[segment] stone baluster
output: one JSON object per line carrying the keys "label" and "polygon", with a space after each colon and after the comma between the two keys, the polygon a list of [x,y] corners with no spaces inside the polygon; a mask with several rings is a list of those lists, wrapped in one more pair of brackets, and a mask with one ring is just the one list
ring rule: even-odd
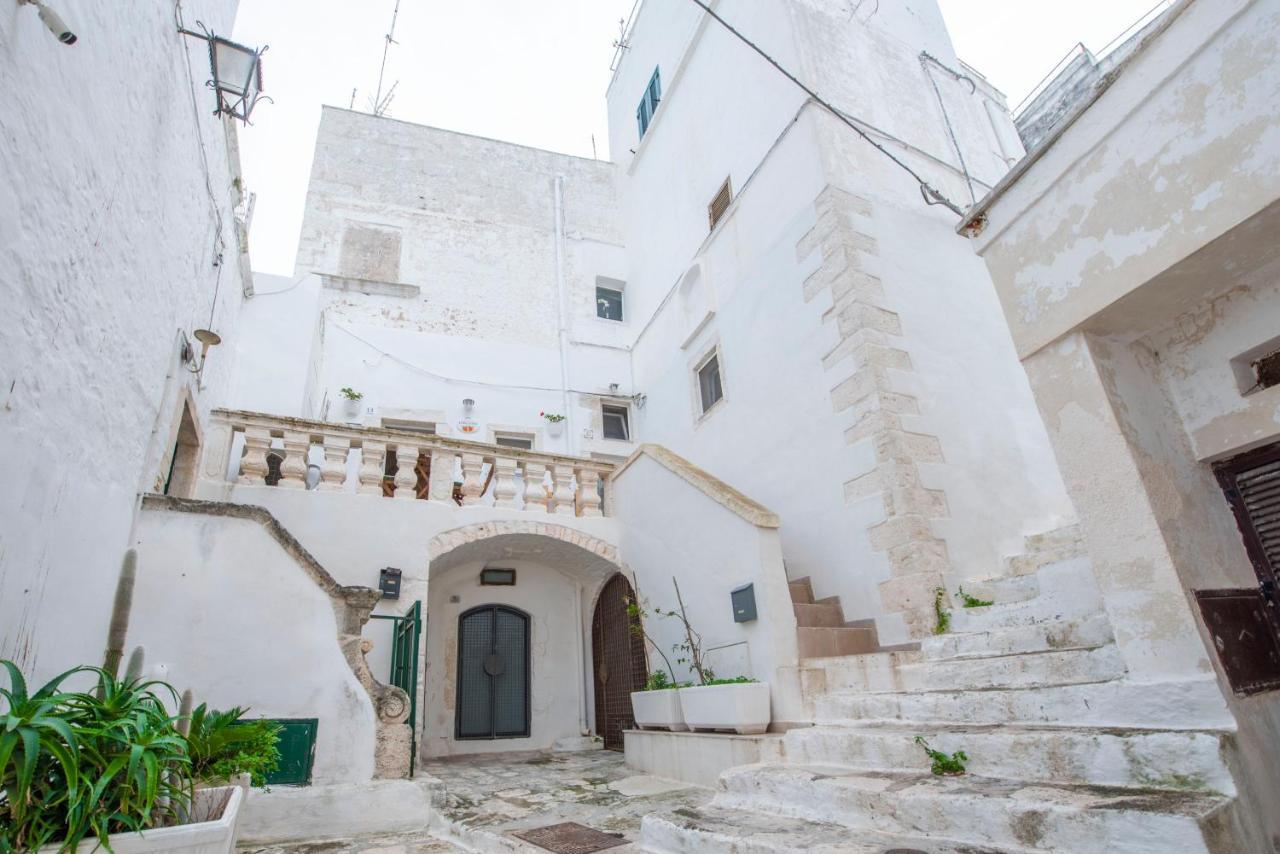
{"label": "stone baluster", "polygon": [[361,448],[361,463],[359,471],[359,483],[357,491],[360,494],[381,496],[383,492],[382,484],[384,472],[386,447],[385,443],[364,441]]}
{"label": "stone baluster", "polygon": [[247,427],[244,431],[244,445],[238,483],[248,485],[264,485],[269,471],[267,457],[271,444],[271,439],[268,429],[259,427]]}
{"label": "stone baluster", "polygon": [[462,492],[464,506],[476,505],[480,502],[484,488],[484,481],[482,476],[484,459],[482,455],[475,453],[465,453],[461,454],[463,475]]}
{"label": "stone baluster", "polygon": [[317,487],[319,491],[339,492],[343,490],[347,474],[347,462],[350,445],[350,440],[337,437],[326,436],[323,440],[324,459],[321,469],[321,480]]}
{"label": "stone baluster", "polygon": [[453,496],[456,453],[451,451],[433,450],[431,454],[428,494],[428,499],[435,501],[453,501]]}
{"label": "stone baluster", "polygon": [[395,493],[394,497],[400,499],[416,499],[416,493],[417,477],[415,469],[417,464],[419,451],[418,446],[403,444],[398,444],[396,448],[397,470],[394,476]]}
{"label": "stone baluster", "polygon": [[526,462],[524,466],[524,485],[525,489],[524,502],[524,508],[529,511],[544,513],[548,512],[548,494],[544,482],[544,478],[547,468],[544,463]]}
{"label": "stone baluster", "polygon": [[286,489],[306,489],[306,480],[310,439],[307,434],[294,431],[285,431],[283,435],[284,456],[280,464],[281,476],[277,486]]}
{"label": "stone baluster", "polygon": [[230,456],[234,434],[229,423],[215,419],[207,430],[204,443],[203,474],[205,478],[222,481],[227,479]]}
{"label": "stone baluster", "polygon": [[553,473],[554,485],[552,512],[556,515],[575,516],[574,496],[572,484],[573,470],[571,465],[557,464],[552,469]]}
{"label": "stone baluster", "polygon": [[494,462],[494,507],[515,508],[520,507],[517,498],[517,487],[515,478],[517,462],[514,458],[497,457]]}
{"label": "stone baluster", "polygon": [[577,503],[578,515],[584,517],[597,517],[603,515],[600,506],[601,502],[598,487],[600,481],[598,472],[592,469],[582,468],[576,472],[578,484],[577,495]]}

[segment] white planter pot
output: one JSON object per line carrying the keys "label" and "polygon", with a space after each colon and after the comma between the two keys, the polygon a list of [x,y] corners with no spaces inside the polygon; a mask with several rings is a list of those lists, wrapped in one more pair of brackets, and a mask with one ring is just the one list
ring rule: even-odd
{"label": "white planter pot", "polygon": [[685,724],[692,730],[731,730],[740,734],[757,734],[766,732],[771,719],[769,683],[738,683],[678,689]]}
{"label": "white planter pot", "polygon": [[[122,833],[109,836],[110,847],[117,854],[158,854],[162,852],[176,852],[180,854],[232,854],[235,850],[238,822],[245,795],[244,790],[238,786],[196,790],[196,809],[216,803],[230,791],[230,796],[220,816],[213,820],[172,827],[157,828],[140,833]],[[39,849],[40,854],[56,854],[60,846],[52,843]],[[93,848],[97,841],[88,838],[82,846],[86,849]]]}
{"label": "white planter pot", "polygon": [[361,403],[361,399],[353,399],[343,398],[343,415],[349,421],[355,420],[360,416]]}
{"label": "white planter pot", "polygon": [[684,721],[678,689],[657,690],[634,692],[630,694],[636,725],[643,729],[665,729],[673,731],[684,731],[688,729]]}
{"label": "white planter pot", "polygon": [[564,421],[551,422],[547,421],[547,432],[550,437],[554,438],[558,438],[563,434],[564,428]]}

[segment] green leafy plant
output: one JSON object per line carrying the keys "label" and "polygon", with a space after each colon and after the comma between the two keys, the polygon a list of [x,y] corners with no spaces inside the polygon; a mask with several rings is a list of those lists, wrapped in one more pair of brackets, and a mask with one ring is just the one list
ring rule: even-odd
{"label": "green leafy plant", "polygon": [[935,598],[934,607],[936,619],[936,624],[934,630],[934,635],[940,635],[945,633],[950,629],[951,613],[945,607],[947,595],[945,588],[939,587],[935,589]]}
{"label": "green leafy plant", "polygon": [[363,394],[354,390],[350,387],[345,387],[340,389],[340,393],[345,399],[355,401],[363,398]]}
{"label": "green leafy plant", "polygon": [[649,674],[644,687],[644,691],[649,691],[668,690],[677,687],[669,678],[667,672],[659,670]]}
{"label": "green leafy plant", "polygon": [[990,606],[994,604],[994,600],[985,600],[978,598],[966,593],[962,587],[958,587],[958,594],[961,599],[963,608],[974,608]]}
{"label": "green leafy plant", "polygon": [[195,780],[205,783],[227,781],[243,773],[250,774],[253,786],[265,786],[266,776],[278,767],[280,756],[277,744],[281,727],[276,723],[265,720],[242,720],[246,710],[238,707],[225,711],[211,711],[202,703],[191,712],[186,738],[191,764],[191,773]]}
{"label": "green leafy plant", "polygon": [[712,678],[703,684],[710,685],[741,684],[755,683],[759,680],[745,676],[730,678]]}
{"label": "green leafy plant", "polygon": [[[177,701],[171,686],[130,675],[121,680],[99,668],[77,667],[60,674],[32,694],[14,662],[0,661],[8,676],[9,688],[0,690],[5,710],[0,715],[0,852],[33,850],[52,842],[61,850],[73,852],[88,838],[107,848],[108,835],[180,823],[189,811],[193,796],[187,747],[159,695],[166,691]],[[91,692],[62,691],[62,684],[76,674],[95,674],[97,683]]]}
{"label": "green leafy plant", "polygon": [[624,597],[630,627],[633,635],[641,638],[651,646],[663,660],[667,669],[665,673],[651,673],[647,680],[645,690],[661,690],[650,686],[659,676],[667,687],[678,687],[674,681],[674,670],[669,659],[661,647],[647,632],[644,627],[647,614],[644,608],[636,598]]}
{"label": "green leafy plant", "polygon": [[914,740],[916,744],[921,746],[931,761],[931,772],[937,776],[960,775],[966,773],[966,764],[970,759],[963,750],[948,754],[931,748],[923,736],[917,735]]}
{"label": "green leafy plant", "polygon": [[566,417],[562,414],[544,412],[540,412],[540,416],[550,423],[558,423],[564,421]]}

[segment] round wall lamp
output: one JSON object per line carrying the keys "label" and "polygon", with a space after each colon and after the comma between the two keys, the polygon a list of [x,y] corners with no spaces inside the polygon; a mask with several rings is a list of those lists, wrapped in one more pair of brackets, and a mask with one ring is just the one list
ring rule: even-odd
{"label": "round wall lamp", "polygon": [[[217,333],[206,329],[196,329],[193,334],[196,340],[202,344],[198,365],[187,367],[188,371],[198,374],[202,372],[209,348],[221,344],[221,338]],[[188,344],[184,343],[182,355],[183,361],[189,363],[195,359]]]}

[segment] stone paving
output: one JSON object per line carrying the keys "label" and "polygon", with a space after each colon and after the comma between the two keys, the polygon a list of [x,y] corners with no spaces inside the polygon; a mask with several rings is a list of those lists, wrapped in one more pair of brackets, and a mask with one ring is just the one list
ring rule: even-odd
{"label": "stone paving", "polygon": [[[430,832],[241,849],[241,854],[420,854],[427,852],[480,851],[539,851],[543,850],[511,836],[512,832],[572,821],[634,841],[638,838],[641,820],[647,813],[702,806],[711,799],[711,790],[637,773],[626,767],[621,753],[591,750],[581,753],[500,755],[426,764],[419,773],[439,779],[444,785],[443,801],[432,821]],[[608,849],[611,854],[638,850],[628,844]]]}

